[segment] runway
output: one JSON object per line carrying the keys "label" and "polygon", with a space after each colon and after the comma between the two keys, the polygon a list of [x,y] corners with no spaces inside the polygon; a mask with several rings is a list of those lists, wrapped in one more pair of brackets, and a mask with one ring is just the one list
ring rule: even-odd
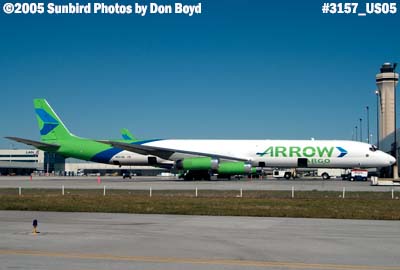
{"label": "runway", "polygon": [[[0,269],[58,269],[62,270],[81,269],[89,270],[94,269],[142,269],[146,270],[163,269],[345,269],[380,269],[400,270],[400,259],[398,255],[400,223],[395,221],[336,220],[320,219],[265,218],[157,215],[83,213],[31,212],[0,211]],[[39,220],[39,235],[32,235],[30,230],[33,218]]]}
{"label": "runway", "polygon": [[154,190],[193,190],[197,188],[201,190],[291,190],[293,186],[297,191],[308,191],[312,190],[327,191],[342,191],[344,187],[348,191],[391,191],[392,187],[396,191],[400,191],[400,187],[378,186],[371,186],[369,181],[365,182],[354,182],[338,180],[305,179],[287,180],[280,180],[268,179],[264,180],[254,179],[249,179],[224,181],[220,180],[216,181],[186,181],[165,177],[135,177],[132,179],[122,179],[122,177],[101,177],[99,183],[97,177],[93,176],[89,177],[56,177],[52,176],[46,177],[33,177],[31,182],[29,176],[22,176],[14,177],[2,176],[0,179],[0,188],[45,188],[60,189],[63,185],[65,188],[80,189],[96,189],[103,188],[104,184],[109,189],[149,190],[150,186]]}

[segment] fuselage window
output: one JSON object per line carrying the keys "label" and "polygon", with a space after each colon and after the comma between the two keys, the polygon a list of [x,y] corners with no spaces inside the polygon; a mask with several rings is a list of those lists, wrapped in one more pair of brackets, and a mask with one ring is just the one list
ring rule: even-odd
{"label": "fuselage window", "polygon": [[370,151],[374,152],[378,150],[378,149],[375,145],[371,145],[369,149]]}

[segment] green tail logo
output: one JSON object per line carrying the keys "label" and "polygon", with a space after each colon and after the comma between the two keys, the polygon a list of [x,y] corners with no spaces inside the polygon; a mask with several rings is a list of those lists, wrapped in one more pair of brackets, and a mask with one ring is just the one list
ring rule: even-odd
{"label": "green tail logo", "polygon": [[34,99],[34,105],[39,127],[42,141],[53,140],[61,139],[70,137],[71,135],[70,133],[56,114],[50,106],[45,99]]}
{"label": "green tail logo", "polygon": [[43,109],[35,109],[35,111],[38,116],[44,124],[43,125],[42,129],[40,131],[41,136],[46,135],[59,125],[59,122],[55,119]]}

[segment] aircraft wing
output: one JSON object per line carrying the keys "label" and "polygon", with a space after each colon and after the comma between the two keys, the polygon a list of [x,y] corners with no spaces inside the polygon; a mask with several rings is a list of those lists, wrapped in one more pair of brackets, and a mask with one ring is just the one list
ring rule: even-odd
{"label": "aircraft wing", "polygon": [[55,144],[45,143],[43,142],[26,139],[15,137],[5,137],[5,138],[16,141],[17,142],[22,143],[33,146],[40,149],[50,151],[54,151],[61,147],[59,146],[61,145]]}
{"label": "aircraft wing", "polygon": [[207,157],[218,158],[227,160],[238,161],[249,161],[246,159],[233,157],[231,156],[218,155],[209,153],[190,151],[175,149],[166,148],[153,146],[137,144],[131,144],[122,142],[110,141],[100,141],[98,142],[109,144],[115,147],[123,149],[129,151],[144,155],[151,155],[159,157],[165,159],[169,159],[175,153],[187,154],[190,155]]}

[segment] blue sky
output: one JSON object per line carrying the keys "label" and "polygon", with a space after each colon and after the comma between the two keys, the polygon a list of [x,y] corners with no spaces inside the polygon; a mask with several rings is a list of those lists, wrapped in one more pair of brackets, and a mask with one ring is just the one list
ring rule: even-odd
{"label": "blue sky", "polygon": [[[400,15],[379,15],[360,17],[353,15],[333,15],[321,13],[321,1],[224,1],[202,1],[203,14],[191,17],[180,15],[123,16],[109,15],[41,16],[1,15],[0,72],[1,105],[0,148],[10,148],[10,142],[2,137],[11,135],[39,140],[39,133],[33,111],[32,99],[36,97],[46,98],[71,131],[80,136],[94,138],[119,138],[119,129],[125,127],[141,138],[307,139],[313,137],[319,139],[350,139],[360,117],[366,118],[366,106],[370,106],[371,130],[375,139],[376,116],[375,77],[381,64],[388,61],[399,61],[400,36],[398,32]],[[131,4],[135,2],[126,0],[119,3]],[[182,1],[187,4],[197,1]]]}

